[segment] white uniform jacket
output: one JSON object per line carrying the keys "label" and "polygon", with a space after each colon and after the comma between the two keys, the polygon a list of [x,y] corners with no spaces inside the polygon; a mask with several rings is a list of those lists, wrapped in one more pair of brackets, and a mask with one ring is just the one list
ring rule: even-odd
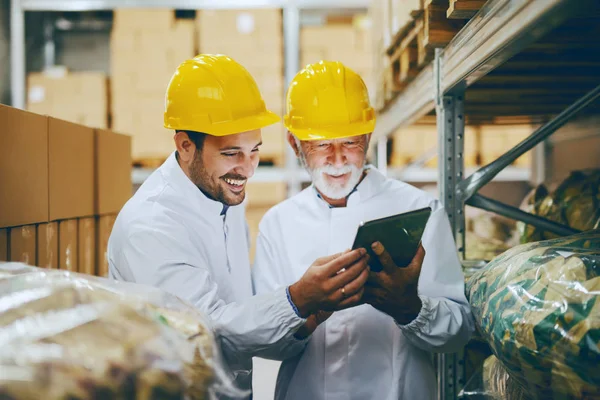
{"label": "white uniform jacket", "polygon": [[280,359],[296,354],[304,348],[306,342],[293,339],[293,333],[306,321],[296,315],[288,299],[284,288],[257,296],[253,296],[248,250],[249,245],[244,206],[229,207],[223,216],[223,205],[206,197],[183,172],[173,153],[162,166],[149,177],[124,207],[117,218],[108,244],[109,275],[115,279],[154,286],[176,295],[193,304],[209,318],[223,352],[229,371],[234,374],[238,388],[251,389],[252,356]]}
{"label": "white uniform jacket", "polygon": [[335,313],[313,333],[303,353],[283,362],[279,373],[275,399],[350,400],[434,399],[436,395],[436,381],[431,352],[453,352],[458,350],[469,340],[474,326],[469,306],[464,294],[464,280],[447,216],[440,203],[424,192],[403,182],[387,179],[377,169],[369,168],[367,176],[349,197],[346,208],[332,208],[318,196],[313,185],[269,210],[260,223],[253,277],[256,293],[266,293],[283,288],[297,280],[316,258],[340,252],[351,247],[360,222],[427,207],[433,210],[422,240],[426,252],[418,287],[423,306],[417,318],[406,326],[397,325],[392,318],[368,305],[363,305]]}

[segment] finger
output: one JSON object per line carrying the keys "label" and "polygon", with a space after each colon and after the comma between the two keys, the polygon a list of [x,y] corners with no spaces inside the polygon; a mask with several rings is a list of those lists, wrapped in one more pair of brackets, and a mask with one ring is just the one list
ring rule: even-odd
{"label": "finger", "polygon": [[341,256],[341,255],[345,253],[338,253],[328,256],[321,257],[316,259],[313,265],[324,265],[333,260]]}
{"label": "finger", "polygon": [[383,245],[379,242],[372,243],[372,248],[375,253],[378,257],[383,267],[383,270],[389,273],[393,273],[397,267],[389,254],[385,249]]}
{"label": "finger", "polygon": [[347,309],[348,308],[355,306],[361,303],[361,300],[365,289],[361,289],[360,291],[338,303],[338,307],[335,307],[339,310]]}
{"label": "finger", "polygon": [[343,287],[351,282],[357,278],[363,271],[368,270],[368,266],[367,264],[366,257],[362,257],[353,264],[346,268],[343,272],[338,274],[330,279],[326,288],[332,291],[339,289]]}
{"label": "finger", "polygon": [[368,279],[369,275],[369,268],[363,270],[359,276],[355,279],[344,286],[346,296],[350,296],[356,293],[362,289]]}
{"label": "finger", "polygon": [[382,277],[379,273],[371,271],[369,273],[368,283],[371,284],[378,286],[384,286],[383,278]]}
{"label": "finger", "polygon": [[415,272],[413,273],[418,277],[420,274],[424,258],[426,254],[425,250],[422,245],[420,243],[416,253],[408,267],[411,272]]}
{"label": "finger", "polygon": [[366,250],[361,248],[361,249],[354,250],[340,255],[336,258],[329,260],[325,265],[325,271],[326,275],[331,277],[335,275],[341,270],[345,268],[348,269],[348,267],[354,264],[359,260],[366,254]]}

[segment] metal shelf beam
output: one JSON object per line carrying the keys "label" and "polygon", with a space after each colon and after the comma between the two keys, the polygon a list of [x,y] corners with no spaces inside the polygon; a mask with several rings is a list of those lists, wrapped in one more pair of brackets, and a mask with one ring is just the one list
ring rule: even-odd
{"label": "metal shelf beam", "polygon": [[21,8],[26,11],[80,11],[111,10],[121,8],[162,8],[195,10],[200,9],[239,9],[262,8],[278,8],[295,7],[301,9],[316,9],[339,8],[351,9],[360,8],[364,9],[369,7],[369,0],[363,0],[239,0],[70,0],[66,1],[52,0],[20,0]]}

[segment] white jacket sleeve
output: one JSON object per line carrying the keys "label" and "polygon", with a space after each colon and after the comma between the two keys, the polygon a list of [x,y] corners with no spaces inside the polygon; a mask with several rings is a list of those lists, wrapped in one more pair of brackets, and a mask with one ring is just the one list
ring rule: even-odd
{"label": "white jacket sleeve", "polygon": [[[260,295],[284,289],[292,283],[294,283],[285,278],[284,267],[278,259],[276,255],[276,250],[271,244],[266,233],[259,229],[256,245],[255,259],[252,271],[252,279],[255,294]],[[279,356],[281,360],[295,356],[303,351],[309,339],[299,340],[292,336],[278,346]],[[261,228],[264,229],[264,225],[261,221]]]}
{"label": "white jacket sleeve", "polygon": [[455,352],[459,350],[469,341],[474,329],[474,323],[468,302],[464,293],[464,278],[456,250],[451,229],[445,210],[436,202],[438,206],[434,208],[423,236],[422,241],[426,254],[422,268],[418,286],[419,296],[422,302],[422,308],[416,319],[406,325],[399,325],[405,336],[416,346],[424,350],[434,352]]}
{"label": "white jacket sleeve", "polygon": [[143,228],[136,230],[129,237],[127,243],[123,244],[120,259],[115,263],[121,268],[127,268],[133,273],[136,282],[156,286],[193,304],[201,311],[209,316],[224,355],[228,361],[246,360],[250,357],[257,356],[267,358],[273,354],[273,347],[288,348],[288,340],[305,321],[296,315],[288,299],[284,289],[250,298],[242,303],[227,303],[219,297],[219,289],[206,265],[206,258],[191,245],[191,239],[185,232],[161,231]]}

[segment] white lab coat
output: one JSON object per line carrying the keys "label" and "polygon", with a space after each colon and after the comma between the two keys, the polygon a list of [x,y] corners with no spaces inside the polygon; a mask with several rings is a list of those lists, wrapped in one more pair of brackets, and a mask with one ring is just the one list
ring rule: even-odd
{"label": "white lab coat", "polygon": [[446,214],[440,203],[421,190],[396,180],[387,179],[376,169],[370,168],[368,174],[351,195],[345,208],[331,208],[320,198],[313,185],[268,211],[259,225],[256,259],[252,273],[256,293],[267,293],[281,288],[297,280],[316,258],[339,252],[351,247],[360,222],[430,206],[433,210],[422,240],[426,252],[418,287],[423,306],[417,318],[406,326],[397,325],[393,319],[367,304],[335,313],[313,333],[304,352],[283,362],[279,373],[275,398],[279,400],[363,400],[374,399],[383,400],[402,399],[409,400],[434,399],[436,395],[436,381],[431,352],[452,352],[460,349],[469,339],[473,330],[473,322],[469,306],[464,294],[464,280]]}
{"label": "white lab coat", "polygon": [[233,373],[237,386],[245,390],[251,389],[252,356],[279,359],[297,354],[305,345],[305,341],[294,340],[293,333],[306,321],[296,315],[283,288],[260,296],[253,296],[250,267],[248,255],[249,243],[243,205],[231,207],[222,215],[223,205],[206,197],[183,172],[173,153],[162,166],[149,177],[124,207],[117,218],[108,243],[109,273],[113,279],[151,285],[172,293],[193,304],[209,317],[223,352],[229,372]]}

